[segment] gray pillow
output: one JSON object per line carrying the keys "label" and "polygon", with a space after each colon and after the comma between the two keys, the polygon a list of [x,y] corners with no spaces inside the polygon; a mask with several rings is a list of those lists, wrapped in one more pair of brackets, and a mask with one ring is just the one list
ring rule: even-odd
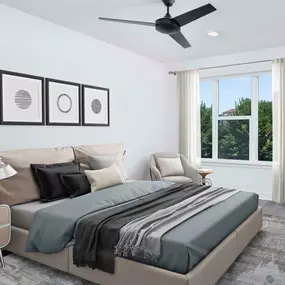
{"label": "gray pillow", "polygon": [[121,172],[116,164],[117,163],[115,163],[111,165],[111,166],[104,169],[98,170],[86,170],[84,171],[90,184],[91,184],[91,191],[93,192],[110,187],[121,184],[126,183],[126,181],[122,176]]}
{"label": "gray pillow", "polygon": [[124,169],[122,158],[120,155],[100,155],[102,156],[97,155],[95,156],[90,156],[89,159],[90,165],[92,170],[99,170],[107,168],[114,164],[116,164],[122,175],[123,175],[124,179],[127,179],[127,176]]}

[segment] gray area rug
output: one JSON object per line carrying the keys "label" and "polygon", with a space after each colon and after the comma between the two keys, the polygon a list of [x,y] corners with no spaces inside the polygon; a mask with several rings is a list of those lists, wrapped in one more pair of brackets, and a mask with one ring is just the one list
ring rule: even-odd
{"label": "gray area rug", "polygon": [[4,268],[0,268],[0,285],[63,285],[93,285],[95,284],[83,280],[74,276],[51,268],[18,256],[11,254],[4,258],[6,265]]}
{"label": "gray area rug", "polygon": [[281,217],[264,215],[263,222],[263,228],[256,236],[236,261],[229,269],[217,285],[285,285],[285,218]]}
{"label": "gray area rug", "polygon": [[[262,230],[253,240],[233,265],[229,269],[222,279],[218,283],[218,285],[285,285],[285,218],[264,215],[264,225]],[[61,285],[90,285],[94,284],[83,280],[28,260],[14,255],[5,256],[6,266],[4,269],[0,268],[0,285],[48,285],[52,284]]]}

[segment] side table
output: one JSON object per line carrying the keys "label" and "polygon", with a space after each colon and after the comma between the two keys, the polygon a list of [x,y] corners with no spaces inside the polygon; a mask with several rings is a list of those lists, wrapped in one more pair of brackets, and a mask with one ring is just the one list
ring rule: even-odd
{"label": "side table", "polygon": [[198,171],[201,177],[201,181],[203,186],[207,186],[207,183],[209,186],[213,186],[212,185],[211,179],[207,178],[207,176],[213,173],[213,170],[209,169],[199,169]]}
{"label": "side table", "polygon": [[9,206],[5,205],[0,205],[0,264],[3,268],[5,265],[4,260],[2,252],[2,249],[9,244],[11,236],[11,217],[10,210]]}

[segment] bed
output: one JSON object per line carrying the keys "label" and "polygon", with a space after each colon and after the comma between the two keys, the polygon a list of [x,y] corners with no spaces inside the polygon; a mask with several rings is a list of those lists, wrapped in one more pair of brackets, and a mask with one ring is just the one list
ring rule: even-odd
{"label": "bed", "polygon": [[[214,285],[225,272],[243,250],[260,229],[262,225],[262,213],[258,206],[258,195],[248,192],[239,192],[226,200],[200,213],[166,233],[161,240],[162,255],[158,263],[153,264],[136,258],[128,259],[119,257],[115,257],[115,270],[114,274],[107,273],[97,269],[93,270],[89,268],[75,267],[73,260],[73,239],[59,252],[47,254],[36,252],[26,252],[27,241],[36,213],[41,211],[48,212],[60,207],[68,206],[71,200],[66,199],[46,204],[35,201],[11,207],[12,227],[12,239],[6,249],[14,253],[77,276],[95,283],[103,285],[114,284],[118,285],[133,284],[142,285],[147,283],[154,284]],[[112,196],[118,189],[118,185],[105,190]],[[132,182],[129,187],[134,187],[138,182]]]}
{"label": "bed", "polygon": [[[247,223],[250,219],[252,224],[255,218],[257,221],[261,214],[258,208],[258,195],[248,192],[240,192],[232,197],[200,213],[172,230],[162,237],[162,256],[158,263],[147,262],[142,259],[130,259],[116,258],[116,270],[113,276],[115,278],[119,267],[123,265],[126,261],[137,265],[140,264],[146,269],[150,268],[167,272],[167,275],[189,276],[193,275],[199,268],[220,246],[224,246],[226,251],[227,239],[231,240],[231,243],[236,242],[236,250],[238,254],[248,242],[250,238],[241,230],[245,227],[249,230]],[[58,201],[46,204],[38,202],[33,202],[21,205],[11,207],[12,226],[13,236],[17,235],[22,242],[16,240],[14,246],[18,247],[13,249],[13,239],[7,249],[19,254],[37,260],[38,255],[40,258],[40,262],[50,265],[49,260],[50,256],[58,256],[59,264],[53,267],[78,275],[86,279],[84,275],[79,275],[81,271],[87,271],[91,275],[97,275],[95,270],[93,271],[88,268],[78,268],[73,265],[72,255],[73,245],[73,240],[68,244],[66,248],[59,253],[46,255],[41,253],[30,253],[24,252],[26,244],[23,241],[27,239],[28,232],[32,226],[34,214],[42,208],[53,213],[56,206],[61,208],[64,202],[68,208],[70,200],[65,199]],[[120,191],[123,186],[115,186],[105,190],[110,193],[111,196]],[[104,275],[103,281],[93,277],[87,279],[100,284],[105,284],[105,274],[110,277],[108,273],[100,272]],[[127,186],[133,188],[140,184],[147,185],[147,182],[132,182]],[[228,248],[229,252],[224,253],[230,257],[233,250]],[[65,258],[70,259],[67,264]],[[103,202],[95,197],[98,202]],[[90,200],[87,196],[83,198]],[[256,227],[254,232],[260,228]],[[197,284],[206,284],[204,283],[194,283]]]}

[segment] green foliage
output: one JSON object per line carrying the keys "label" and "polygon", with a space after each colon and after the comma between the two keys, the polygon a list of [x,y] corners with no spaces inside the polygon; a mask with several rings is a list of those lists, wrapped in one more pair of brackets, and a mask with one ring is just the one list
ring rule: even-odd
{"label": "green foliage", "polygon": [[259,152],[259,160],[266,161],[272,161],[272,154],[273,148],[272,141],[273,143],[272,124],[272,102],[261,100],[263,101],[259,101],[258,111],[259,111],[259,146],[258,144]]}
{"label": "green foliage", "polygon": [[218,157],[221,159],[230,159],[249,160],[249,120],[233,120],[231,121],[219,121],[218,132],[218,137],[219,141],[218,146]]}
{"label": "green foliage", "polygon": [[235,110],[234,115],[237,116],[250,116],[251,114],[251,99],[249,98],[242,98],[237,102],[235,102]]}
{"label": "green foliage", "polygon": [[[218,134],[218,157],[222,159],[232,159],[249,160],[249,129],[250,127],[249,120],[221,120],[218,125],[219,129]],[[258,152],[259,160],[264,161],[272,161],[272,102],[268,101],[259,101],[258,107],[259,117],[259,121],[258,123],[259,127],[258,131],[259,139]],[[212,158],[212,107],[207,107],[203,101],[201,104],[201,133],[202,155],[203,158]],[[235,104],[235,112],[230,115],[239,116],[246,116],[251,115],[251,99],[247,98],[242,98],[237,102]]]}
{"label": "green foliage", "polygon": [[201,140],[202,148],[201,146],[202,153],[203,154],[201,154],[203,158],[212,158],[212,107],[207,107],[205,103],[201,101]]}

